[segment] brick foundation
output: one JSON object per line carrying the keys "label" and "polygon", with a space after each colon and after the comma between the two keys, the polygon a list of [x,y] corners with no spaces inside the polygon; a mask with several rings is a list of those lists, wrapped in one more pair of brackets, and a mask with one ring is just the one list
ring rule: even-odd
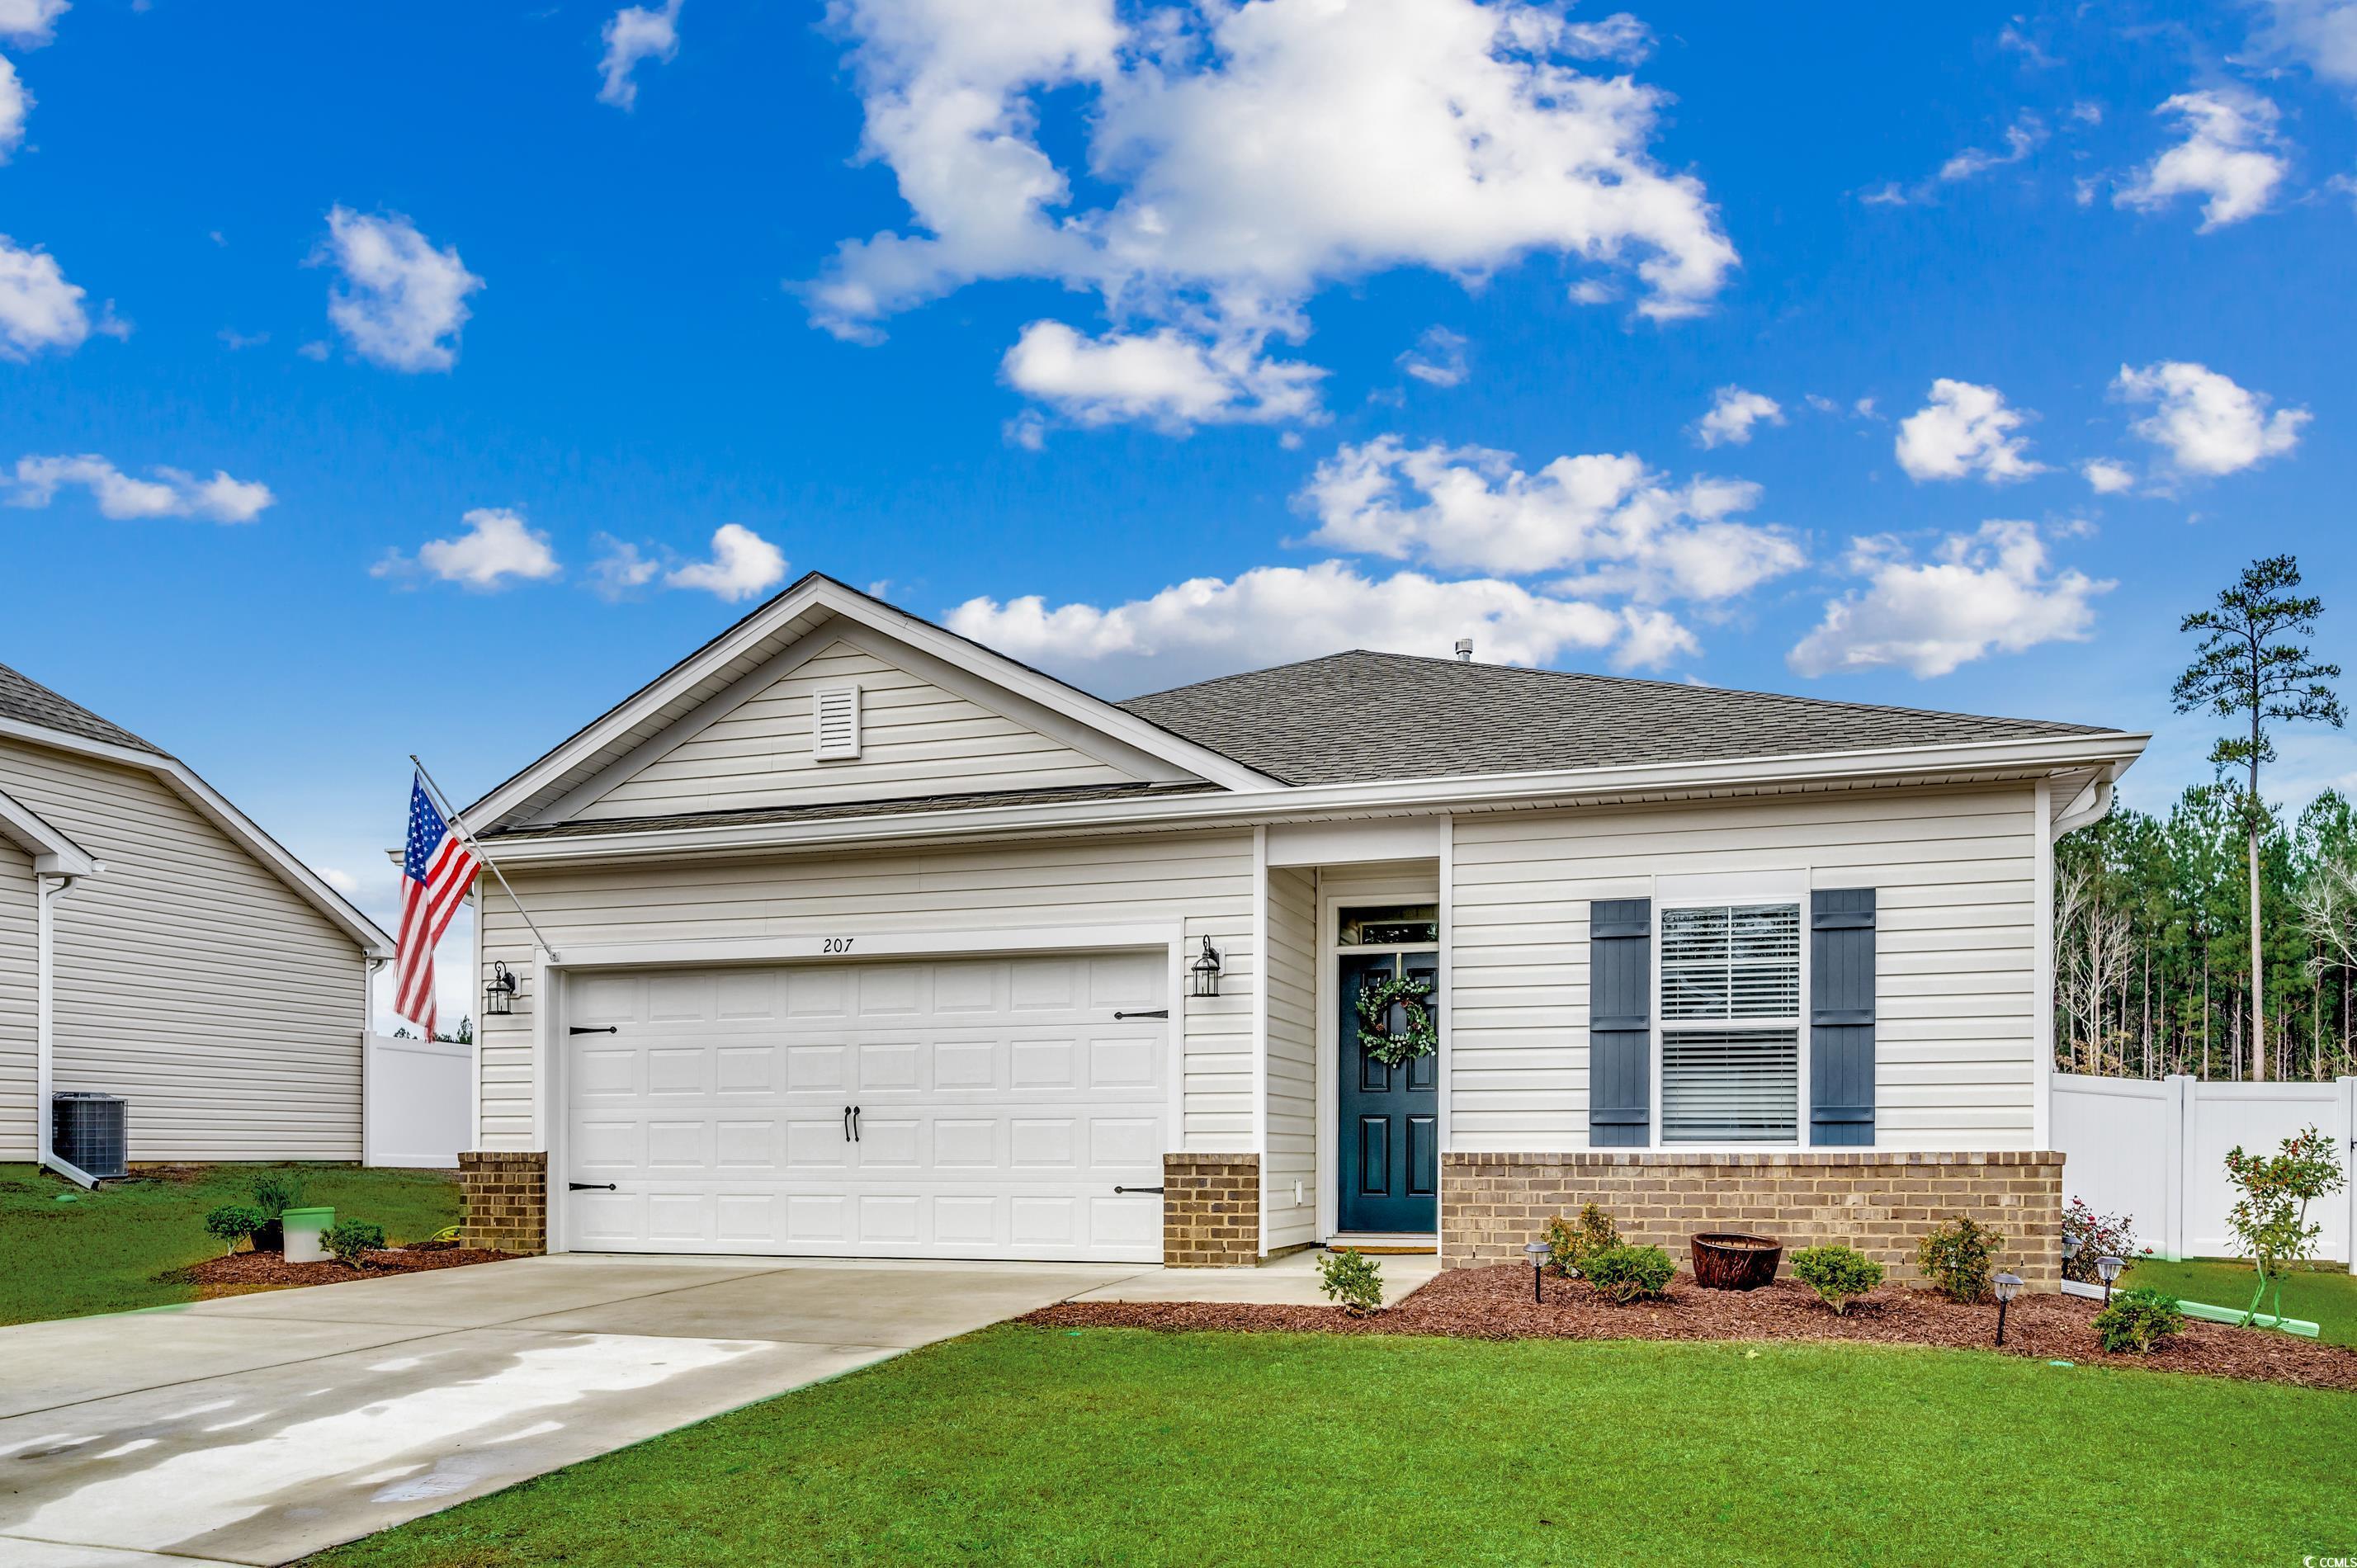
{"label": "brick foundation", "polygon": [[1448,1154],[1443,1156],[1441,1246],[1446,1267],[1523,1261],[1522,1250],[1556,1213],[1570,1217],[1589,1201],[1608,1211],[1630,1243],[1662,1245],[1687,1270],[1690,1236],[1706,1230],[1747,1230],[1779,1238],[1789,1254],[1801,1247],[1836,1242],[1851,1245],[1886,1266],[1893,1282],[1916,1280],[1915,1245],[1932,1224],[1962,1213],[2001,1232],[2007,1243],[1998,1266],[2018,1273],[2034,1291],[2060,1288],[2062,1155],[2059,1153],[1903,1153],[1858,1150],[1724,1155],[1588,1152],[1553,1154]]}
{"label": "brick foundation", "polygon": [[531,1255],[544,1253],[547,1249],[546,1155],[544,1152],[466,1152],[457,1155],[465,1211],[460,1229],[460,1245]]}
{"label": "brick foundation", "polygon": [[1260,1158],[1257,1154],[1166,1154],[1164,1160],[1164,1264],[1170,1267],[1248,1267],[1256,1264],[1259,1242]]}

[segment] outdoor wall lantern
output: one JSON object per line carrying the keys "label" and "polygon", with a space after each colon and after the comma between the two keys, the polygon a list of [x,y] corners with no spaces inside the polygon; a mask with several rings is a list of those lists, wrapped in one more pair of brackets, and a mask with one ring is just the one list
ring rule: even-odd
{"label": "outdoor wall lantern", "polygon": [[2008,1273],[2000,1273],[1993,1277],[1992,1284],[1999,1307],[1995,1343],[2000,1347],[2004,1344],[2007,1311],[2010,1302],[2019,1292],[2024,1283],[2020,1276]]}
{"label": "outdoor wall lantern", "polygon": [[1531,1260],[1531,1300],[1543,1303],[1546,1300],[1546,1272],[1547,1261],[1555,1256],[1555,1249],[1543,1241],[1532,1241],[1524,1244],[1522,1254]]}
{"label": "outdoor wall lantern", "polygon": [[2114,1283],[2125,1268],[2125,1261],[2118,1256],[2105,1255],[2098,1259],[2095,1265],[2097,1272],[2104,1285],[2104,1304],[2109,1305]]}
{"label": "outdoor wall lantern", "polygon": [[1201,952],[1191,967],[1191,994],[1198,997],[1215,997],[1220,994],[1221,956],[1212,945],[1210,938],[1206,935],[1201,940]]}
{"label": "outdoor wall lantern", "polygon": [[484,1010],[485,1015],[510,1015],[512,1011],[512,1002],[518,991],[517,982],[512,972],[503,961],[495,961],[493,977],[486,983]]}

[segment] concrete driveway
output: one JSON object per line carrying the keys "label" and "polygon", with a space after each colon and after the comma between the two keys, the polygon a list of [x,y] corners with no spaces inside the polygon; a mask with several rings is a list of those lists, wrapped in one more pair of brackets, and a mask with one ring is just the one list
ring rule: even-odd
{"label": "concrete driveway", "polygon": [[9,1568],[188,1568],[195,1563],[279,1563],[665,1431],[1032,1309],[1162,1271],[1121,1266],[594,1257],[571,1254],[231,1298],[170,1309],[0,1328],[0,1563]]}

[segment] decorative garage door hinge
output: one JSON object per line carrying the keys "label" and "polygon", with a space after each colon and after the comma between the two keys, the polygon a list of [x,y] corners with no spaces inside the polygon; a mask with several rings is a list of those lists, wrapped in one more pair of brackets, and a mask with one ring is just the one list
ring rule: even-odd
{"label": "decorative garage door hinge", "polygon": [[1170,1015],[1167,1007],[1148,1010],[1117,1011],[1113,1015],[1115,1021],[1121,1021],[1136,1018],[1150,1018],[1168,1019]]}
{"label": "decorative garage door hinge", "polygon": [[568,1033],[573,1036],[601,1033],[611,1034],[619,1034],[619,1026],[574,1026],[569,1027]]}
{"label": "decorative garage door hinge", "polygon": [[1126,1187],[1118,1185],[1113,1189],[1117,1195],[1137,1193],[1163,1194],[1167,1189],[1162,1186],[1146,1187]]}
{"label": "decorative garage door hinge", "polygon": [[602,1184],[595,1184],[574,1181],[568,1183],[568,1190],[574,1191],[593,1190],[604,1190],[612,1191],[617,1190],[616,1184],[611,1183]]}

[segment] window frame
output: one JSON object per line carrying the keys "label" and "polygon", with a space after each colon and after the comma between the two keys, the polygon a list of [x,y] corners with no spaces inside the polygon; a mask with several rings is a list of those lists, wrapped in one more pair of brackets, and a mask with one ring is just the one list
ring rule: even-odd
{"label": "window frame", "polygon": [[[1808,874],[1744,874],[1722,879],[1681,878],[1674,891],[1656,884],[1652,901],[1650,1076],[1652,1103],[1648,1149],[1653,1152],[1693,1154],[1787,1152],[1809,1148],[1811,1090],[1812,903]],[[1798,1011],[1791,1017],[1668,1018],[1664,1005],[1663,979],[1666,915],[1674,909],[1786,905],[1797,908]],[[1664,1036],[1684,1031],[1720,1033],[1792,1028],[1796,1036],[1793,1138],[1731,1143],[1673,1142],[1667,1139]]]}

